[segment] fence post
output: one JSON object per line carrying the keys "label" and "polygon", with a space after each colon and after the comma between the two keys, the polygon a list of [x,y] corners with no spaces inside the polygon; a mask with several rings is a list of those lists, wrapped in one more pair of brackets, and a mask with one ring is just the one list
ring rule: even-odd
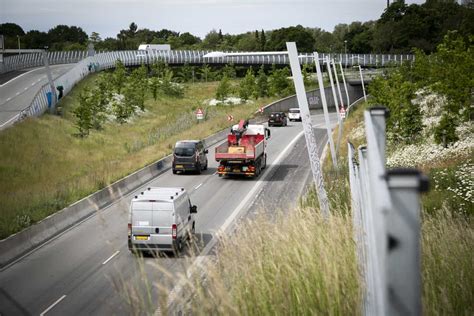
{"label": "fence post", "polygon": [[387,172],[386,178],[387,180],[393,207],[386,218],[387,223],[388,245],[386,268],[388,301],[386,305],[386,315],[422,315],[421,292],[420,233],[421,227],[419,194],[428,190],[428,179],[415,169],[395,169]]}

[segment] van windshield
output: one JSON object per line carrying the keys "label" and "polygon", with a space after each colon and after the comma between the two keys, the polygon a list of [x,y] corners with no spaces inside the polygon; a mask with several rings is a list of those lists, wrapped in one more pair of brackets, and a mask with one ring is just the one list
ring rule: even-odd
{"label": "van windshield", "polygon": [[193,156],[195,151],[194,148],[186,147],[176,147],[174,153],[178,156],[190,157]]}

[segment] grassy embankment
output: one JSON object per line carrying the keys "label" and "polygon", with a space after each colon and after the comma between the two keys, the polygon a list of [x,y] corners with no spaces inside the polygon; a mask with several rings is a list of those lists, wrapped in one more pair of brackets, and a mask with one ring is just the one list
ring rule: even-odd
{"label": "grassy embankment", "polygon": [[[199,280],[194,286],[195,296],[192,307],[197,314],[264,314],[332,314],[349,315],[360,314],[362,286],[358,280],[358,271],[354,242],[352,238],[352,224],[348,204],[350,195],[347,170],[347,149],[344,142],[340,149],[339,158],[340,169],[336,173],[330,166],[329,156],[325,163],[325,184],[331,200],[332,216],[327,222],[320,217],[314,190],[298,209],[286,216],[282,214],[270,223],[264,215],[255,221],[242,224],[235,236],[223,238],[217,257],[217,264],[211,267],[203,286]],[[473,305],[474,283],[473,265],[474,241],[474,228],[468,215],[459,213],[456,204],[444,203],[438,196],[454,198],[448,187],[459,187],[459,177],[451,177],[450,183],[432,189],[422,200],[422,250],[423,308],[425,315],[472,315],[474,311]],[[346,119],[344,140],[351,140],[356,147],[364,142],[362,125],[364,104]],[[449,172],[466,163],[465,159],[445,160],[421,167],[433,179],[433,170]],[[357,135],[348,133],[358,131]]]}
{"label": "grassy embankment", "polygon": [[[146,112],[133,118],[131,122],[121,125],[117,123],[107,123],[102,131],[92,131],[88,137],[83,139],[76,136],[77,131],[72,111],[78,104],[79,93],[94,84],[97,76],[90,76],[79,84],[61,103],[64,113],[63,117],[45,115],[39,118],[31,118],[15,126],[0,133],[0,240],[34,223],[105,186],[170,153],[172,147],[177,140],[203,138],[228,126],[227,115],[231,114],[236,119],[250,117],[258,107],[271,102],[276,98],[260,99],[252,104],[243,105],[210,107],[205,101],[214,98],[218,82],[187,84],[184,98],[160,97],[156,102],[152,97],[147,98],[145,104]],[[198,106],[207,110],[207,120],[203,123],[197,124],[193,112]]]}

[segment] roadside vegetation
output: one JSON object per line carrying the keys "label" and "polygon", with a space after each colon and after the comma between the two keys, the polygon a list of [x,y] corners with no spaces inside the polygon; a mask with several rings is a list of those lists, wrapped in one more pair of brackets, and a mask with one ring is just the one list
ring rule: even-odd
{"label": "roadside vegetation", "polygon": [[[472,179],[474,168],[474,132],[472,128],[472,116],[466,114],[472,101],[468,97],[472,90],[472,72],[468,71],[472,61],[472,44],[449,34],[433,56],[420,56],[411,68],[396,70],[375,81],[370,104],[360,104],[346,119],[343,139],[351,141],[356,147],[365,143],[363,111],[374,103],[379,104],[382,96],[390,95],[383,104],[390,108],[391,115],[387,131],[389,138],[387,145],[389,166],[409,166],[419,168],[429,176],[432,188],[422,199],[422,248],[423,312],[427,315],[473,315],[474,285],[473,263],[474,243],[474,227],[472,220],[474,205],[474,183]],[[359,279],[355,245],[353,239],[347,164],[347,148],[342,144],[338,158],[339,168],[335,171],[328,156],[324,165],[325,181],[331,204],[332,216],[326,221],[321,218],[315,191],[311,190],[298,209],[288,214],[269,218],[264,216],[253,221],[243,221],[235,235],[222,237],[215,264],[211,266],[204,281],[200,279],[189,287],[196,293],[189,307],[198,314],[355,314],[361,313],[362,285]],[[428,122],[441,124],[443,115],[454,115],[457,124],[454,133],[458,137],[439,145],[436,136],[437,125]],[[443,76],[432,73],[432,77],[420,76],[419,71],[425,63],[437,63]],[[447,72],[467,85],[462,90],[448,89],[451,83],[444,81]],[[458,56],[457,62],[466,61],[463,67],[450,68],[450,56]],[[397,89],[396,83],[404,87],[413,85],[416,89],[407,96],[407,89]],[[401,72],[406,72],[405,81],[399,78]],[[431,148],[429,154],[423,152],[427,146]],[[416,94],[417,88],[425,92],[421,95]],[[405,129],[412,130],[411,138]],[[470,81],[461,81],[470,76]],[[456,92],[456,99],[451,93]]]}
{"label": "roadside vegetation", "polygon": [[[203,138],[229,126],[228,116],[232,115],[236,119],[252,117],[257,109],[279,98],[282,94],[274,95],[276,81],[272,79],[273,70],[246,70],[230,65],[222,69],[215,69],[205,65],[199,68],[186,65],[179,68],[172,68],[162,63],[152,64],[149,71],[143,66],[129,71],[118,61],[116,71],[92,75],[80,82],[77,87],[58,104],[61,108],[61,116],[45,115],[39,118],[30,118],[0,133],[0,208],[2,216],[0,220],[0,238],[4,238],[33,224],[53,213],[127,175],[169,154],[176,140]],[[258,74],[260,94],[256,92],[239,99],[242,80],[237,76],[241,73]],[[223,80],[228,80],[228,86],[222,97],[236,97],[236,104],[211,105]],[[197,123],[195,112],[199,107],[205,111],[205,121]],[[291,81],[285,77],[284,81],[288,87]],[[292,93],[290,88],[285,93]]]}

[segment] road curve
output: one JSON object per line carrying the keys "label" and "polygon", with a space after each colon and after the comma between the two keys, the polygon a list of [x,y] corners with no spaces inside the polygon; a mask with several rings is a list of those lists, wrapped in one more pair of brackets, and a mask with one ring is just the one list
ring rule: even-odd
{"label": "road curve", "polygon": [[[28,70],[0,85],[0,130],[9,123],[10,120],[14,119],[21,110],[29,106],[33,100],[34,97],[44,84],[48,82],[45,67],[41,67]],[[75,64],[67,64],[63,65],[56,65],[50,66],[53,78],[53,80],[59,77],[72,68]]]}
{"label": "road curve", "polygon": [[[139,311],[146,314],[153,312],[157,305],[156,296],[159,290],[169,291],[192,264],[196,257],[186,253],[177,258],[171,257],[146,257],[142,259],[131,254],[127,247],[127,220],[129,204],[134,192],[113,204],[34,251],[16,263],[0,271],[0,315],[27,315],[31,314],[58,315],[128,315]],[[301,123],[289,123],[289,127],[271,128],[272,136],[268,145],[268,167],[260,179],[265,179],[262,187],[253,191],[258,181],[253,179],[224,179],[215,175],[217,164],[214,159],[214,146],[209,149],[209,169],[201,175],[174,175],[169,171],[159,176],[143,186],[138,192],[149,186],[183,186],[190,194],[192,203],[198,205],[196,228],[198,239],[197,248],[202,250],[246,196],[249,202],[244,205],[244,214],[252,214],[265,208],[269,210],[286,210],[295,205],[299,194],[310,174],[308,160]],[[318,144],[323,144],[327,138],[322,114],[312,116]],[[295,141],[286,155],[281,152],[291,141]],[[271,166],[280,155],[281,160],[278,165]],[[331,113],[331,120],[335,126],[336,116]],[[137,296],[139,304],[129,298]]]}

